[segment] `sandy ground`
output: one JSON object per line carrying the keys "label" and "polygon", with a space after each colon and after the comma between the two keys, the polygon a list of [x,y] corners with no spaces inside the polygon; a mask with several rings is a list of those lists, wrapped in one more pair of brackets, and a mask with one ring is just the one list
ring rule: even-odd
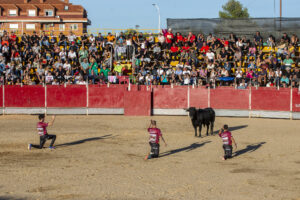
{"label": "sandy ground", "polygon": [[0,199],[78,199],[141,200],[145,199],[162,200],[184,199],[191,200],[207,199],[218,200],[300,200],[300,121],[265,119],[231,118],[216,118],[216,127],[220,128],[221,124],[228,123],[233,129],[233,134],[238,144],[237,156],[230,160],[224,162],[220,158],[223,154],[221,139],[217,136],[211,136],[200,138],[195,138],[189,117],[155,117],[168,143],[167,147],[161,145],[161,158],[145,161],[143,159],[149,150],[148,139],[146,128],[151,117],[98,116],[58,116],[54,126],[49,129],[49,133],[57,135],[56,150],[27,150],[27,143],[38,143],[39,139],[36,133],[35,126],[37,116],[0,116]]}

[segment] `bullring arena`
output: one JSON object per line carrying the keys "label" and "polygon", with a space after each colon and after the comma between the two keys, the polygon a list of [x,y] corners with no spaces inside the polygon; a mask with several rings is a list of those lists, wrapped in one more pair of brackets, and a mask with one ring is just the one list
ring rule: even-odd
{"label": "bullring arena", "polygon": [[[238,145],[237,154],[233,159],[224,162],[220,158],[223,153],[221,140],[217,135],[199,138],[194,136],[193,130],[189,117],[185,116],[128,117],[122,116],[58,116],[55,125],[49,129],[49,133],[57,134],[56,150],[52,151],[48,149],[27,151],[27,143],[33,142],[38,143],[38,137],[35,132],[37,116],[0,116],[1,147],[0,152],[1,160],[0,199],[108,199],[112,200],[123,199],[133,200],[144,199],[157,199],[161,200],[182,199],[242,199],[246,200],[261,199],[284,200],[298,200],[300,196],[299,143],[300,139],[299,132],[300,125],[299,121],[277,119],[233,118],[217,117],[215,132],[225,123],[229,124]],[[160,158],[146,161],[142,160],[149,150],[147,130],[150,119],[156,119],[168,144],[167,148],[162,145]]]}

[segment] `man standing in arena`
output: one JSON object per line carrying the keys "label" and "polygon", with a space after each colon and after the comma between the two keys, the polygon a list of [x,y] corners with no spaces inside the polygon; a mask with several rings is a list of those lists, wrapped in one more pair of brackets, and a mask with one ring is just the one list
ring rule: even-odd
{"label": "man standing in arena", "polygon": [[230,158],[232,158],[232,142],[235,146],[235,149],[237,149],[237,145],[231,133],[228,129],[228,125],[226,123],[220,131],[219,130],[219,135],[222,139],[223,141],[224,157],[223,155],[222,160],[226,160]]}
{"label": "man standing in arena", "polygon": [[167,147],[167,145],[162,135],[161,131],[156,125],[156,121],[152,120],[151,119],[150,127],[149,125],[148,131],[150,135],[149,139],[149,143],[151,148],[151,152],[145,157],[145,161],[146,160],[153,158],[157,158],[159,155],[159,149],[160,145],[159,142],[160,136]]}
{"label": "man standing in arena", "polygon": [[46,123],[44,122],[45,118],[45,116],[44,114],[40,114],[38,118],[39,118],[39,122],[37,124],[37,130],[40,137],[40,145],[36,145],[30,144],[29,143],[28,148],[30,151],[32,147],[35,148],[42,149],[46,141],[51,139],[52,140],[50,144],[49,149],[54,149],[54,147],[53,146],[56,139],[56,135],[49,135],[47,131],[47,127],[53,125],[55,120],[55,116],[56,115],[52,116],[52,120],[48,123]]}

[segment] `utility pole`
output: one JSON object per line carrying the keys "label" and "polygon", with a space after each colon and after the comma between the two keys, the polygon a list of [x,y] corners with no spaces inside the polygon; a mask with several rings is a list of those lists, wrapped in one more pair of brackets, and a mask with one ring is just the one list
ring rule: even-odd
{"label": "utility pole", "polygon": [[280,31],[281,33],[282,21],[282,0],[280,0]]}

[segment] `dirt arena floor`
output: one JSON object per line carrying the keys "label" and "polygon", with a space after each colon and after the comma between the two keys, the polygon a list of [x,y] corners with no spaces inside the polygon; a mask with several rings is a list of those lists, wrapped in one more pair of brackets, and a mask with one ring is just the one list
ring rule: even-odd
{"label": "dirt arena floor", "polygon": [[[222,161],[219,157],[223,155],[221,139],[217,135],[199,138],[194,137],[193,129],[190,120],[187,116],[175,117],[152,117],[157,120],[167,142],[168,146],[161,145],[161,158],[144,161],[144,157],[149,152],[148,136],[146,129],[149,124],[150,117],[98,116],[58,116],[54,126],[49,129],[49,133],[57,135],[56,149],[27,150],[27,143],[38,143],[39,139],[35,129],[37,116],[0,116],[0,199],[14,200],[31,199],[50,200],[54,199],[119,200],[201,200],[264,200],[300,200],[300,121],[265,119],[231,118],[217,118],[215,132],[223,123],[228,123],[237,142],[238,148],[235,152],[236,156],[232,160]],[[48,140],[46,147],[50,144]]]}

